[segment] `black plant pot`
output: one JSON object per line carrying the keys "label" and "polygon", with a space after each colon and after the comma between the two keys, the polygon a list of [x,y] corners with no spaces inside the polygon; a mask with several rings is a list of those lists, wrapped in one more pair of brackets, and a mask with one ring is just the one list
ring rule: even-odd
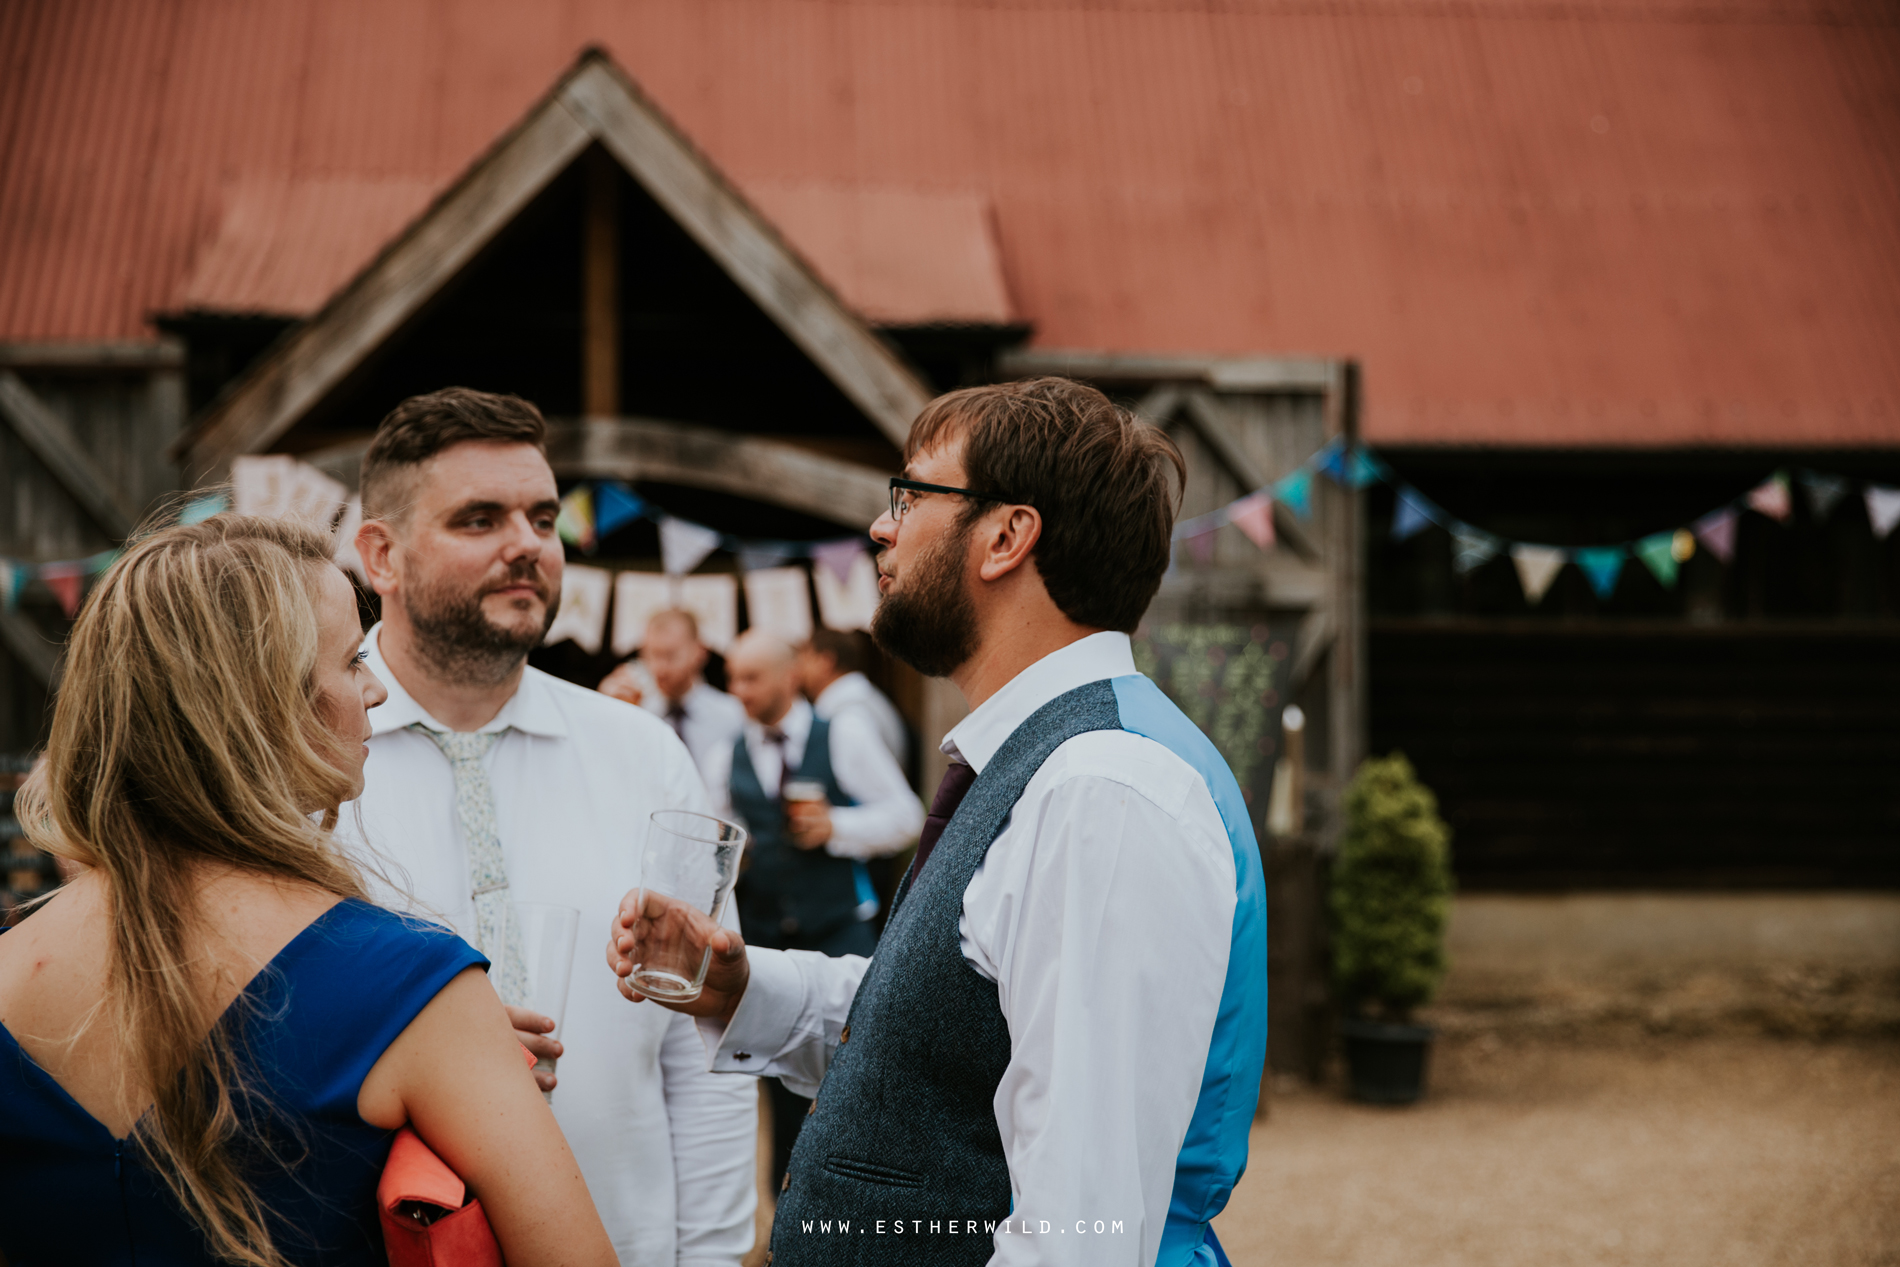
{"label": "black plant pot", "polygon": [[1340,1026],[1349,1073],[1351,1094],[1357,1100],[1381,1104],[1408,1104],[1416,1102],[1423,1093],[1428,1054],[1435,1032],[1428,1027],[1342,1018]]}

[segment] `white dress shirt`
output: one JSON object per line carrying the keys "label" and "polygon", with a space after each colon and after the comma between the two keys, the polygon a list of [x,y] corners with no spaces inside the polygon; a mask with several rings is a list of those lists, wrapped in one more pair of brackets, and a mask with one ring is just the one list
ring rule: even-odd
{"label": "white dress shirt", "polygon": [[[1180,1150],[1196,1104],[1226,973],[1237,890],[1232,846],[1207,785],[1190,765],[1158,742],[1121,730],[1078,734],[1057,748],[1034,775],[966,890],[959,924],[964,955],[976,972],[997,983],[1012,1054],[993,1103],[1011,1178],[1014,1231],[995,1233],[992,1264],[1080,1267],[1150,1267],[1158,1253]],[[701,1020],[715,1070],[780,1075],[795,1092],[813,1095],[830,1059],[868,959],[751,948],[751,982],[729,1027]],[[1075,642],[1030,666],[956,726],[942,742],[945,753],[982,771],[1008,737],[1041,705],[1083,684],[1136,673],[1127,636],[1103,632]],[[1123,1220],[1124,1235],[1025,1235],[1023,1219],[1072,1228],[1076,1220]]]}
{"label": "white dress shirt", "polygon": [[[874,729],[867,711],[848,708],[830,722],[829,739],[832,769],[840,788],[858,804],[830,807],[832,833],[824,849],[834,856],[862,860],[895,854],[917,839],[925,817],[924,807]],[[747,751],[766,796],[777,798],[783,777],[782,760],[795,770],[802,764],[814,717],[813,707],[797,697],[778,726],[785,736],[782,758],[779,746],[766,741],[764,726],[748,717],[743,730]],[[704,769],[718,815],[737,818],[730,796],[730,780],[735,744],[729,744],[722,752],[709,753]]]}
{"label": "white dress shirt", "polygon": [[[757,1093],[746,1081],[708,1074],[703,1047],[688,1017],[624,1000],[603,960],[599,939],[625,893],[636,886],[648,815],[662,807],[706,811],[706,798],[686,749],[665,723],[608,696],[567,683],[529,667],[516,694],[482,731],[502,734],[485,759],[512,899],[577,907],[580,918],[552,1106],[623,1266],[735,1267],[754,1241]],[[456,810],[452,768],[430,737],[408,728],[415,721],[443,730],[404,689],[381,658],[375,628],[366,639],[370,666],[388,689],[389,700],[368,714],[373,729],[363,797],[342,809],[339,829],[353,836],[359,825],[382,868],[407,893],[383,895],[393,903],[443,920],[471,939],[474,925],[466,846]]]}
{"label": "white dress shirt", "polygon": [[[726,752],[728,767],[731,747],[737,739],[746,719],[744,708],[736,698],[711,686],[702,679],[697,679],[680,702],[686,711],[681,726],[681,735],[706,786],[710,788],[720,786],[711,776],[708,763],[717,752]],[[671,703],[657,686],[643,694],[641,708],[664,719]]]}
{"label": "white dress shirt", "polygon": [[894,705],[863,673],[854,671],[845,674],[826,687],[812,702],[813,709],[820,719],[832,721],[844,710],[861,710],[868,715],[879,737],[895,760],[901,765],[906,759],[909,743],[907,727]]}

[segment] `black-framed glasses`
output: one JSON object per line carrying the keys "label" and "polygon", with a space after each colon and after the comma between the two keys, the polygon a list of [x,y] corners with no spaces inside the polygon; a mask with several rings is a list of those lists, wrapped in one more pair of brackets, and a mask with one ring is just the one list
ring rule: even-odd
{"label": "black-framed glasses", "polygon": [[900,522],[911,506],[910,500],[902,495],[908,492],[921,492],[959,495],[974,499],[1002,503],[1015,503],[1021,499],[999,494],[988,494],[969,489],[925,483],[893,476],[890,480],[890,514],[894,522]]}

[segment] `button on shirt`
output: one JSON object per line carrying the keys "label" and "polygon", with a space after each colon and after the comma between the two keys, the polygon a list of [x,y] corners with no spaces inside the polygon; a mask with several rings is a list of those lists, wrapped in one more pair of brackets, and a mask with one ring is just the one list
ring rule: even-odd
{"label": "button on shirt", "polygon": [[[747,1080],[712,1076],[690,1018],[621,998],[599,947],[622,895],[635,886],[648,815],[662,807],[706,811],[706,798],[687,750],[664,722],[635,707],[528,668],[515,695],[482,731],[501,735],[483,760],[494,792],[496,823],[512,900],[566,905],[581,911],[552,1106],[622,1263],[735,1267],[754,1239],[757,1094]],[[389,690],[388,702],[373,710],[364,795],[340,814],[339,833],[354,836],[358,820],[383,869],[416,900],[385,893],[386,902],[444,920],[468,938],[475,927],[468,864],[450,764],[429,736],[408,728],[413,722],[443,730],[402,687],[381,658],[374,629],[366,640],[370,666]]]}
{"label": "button on shirt", "polygon": [[[726,752],[728,765],[731,747],[736,740],[746,719],[744,709],[736,698],[711,686],[702,679],[696,681],[679,703],[685,714],[680,726],[681,736],[708,788],[719,786],[711,777],[708,763],[716,753]],[[656,687],[643,695],[641,705],[646,711],[664,718],[673,703]]]}
{"label": "button on shirt", "polygon": [[[1014,1219],[1048,1219],[1052,1228],[1082,1219],[1124,1220],[1126,1236],[995,1234],[992,1264],[1091,1267],[1150,1267],[1158,1254],[1179,1152],[1196,1104],[1226,973],[1237,888],[1232,847],[1206,783],[1186,762],[1155,741],[1122,730],[1077,735],[1056,749],[1034,776],[965,892],[959,925],[963,955],[977,972],[996,983],[1013,1050],[993,1103],[1011,1178]],[[824,1074],[868,959],[751,948],[751,983],[729,1027],[701,1020],[715,1069],[779,1075],[800,1094],[813,1094]],[[982,771],[1008,737],[1039,707],[1076,687],[1136,672],[1127,636],[1103,632],[1077,641],[1030,666],[956,726],[942,743],[946,754]]]}
{"label": "button on shirt", "polygon": [[843,675],[823,690],[811,704],[818,718],[832,722],[842,711],[860,710],[869,717],[880,739],[898,763],[905,760],[909,744],[907,727],[895,706],[863,673],[854,671]]}
{"label": "button on shirt", "polygon": [[[848,709],[830,722],[829,739],[832,770],[841,789],[858,804],[831,807],[832,836],[823,848],[834,856],[864,860],[896,853],[915,840],[924,822],[924,808],[862,709]],[[749,758],[767,796],[778,797],[786,765],[795,771],[802,764],[814,717],[813,706],[797,698],[776,728],[784,734],[783,745],[769,742],[764,725],[747,718],[743,732]],[[718,815],[736,817],[729,797],[733,744],[709,754],[705,770]]]}

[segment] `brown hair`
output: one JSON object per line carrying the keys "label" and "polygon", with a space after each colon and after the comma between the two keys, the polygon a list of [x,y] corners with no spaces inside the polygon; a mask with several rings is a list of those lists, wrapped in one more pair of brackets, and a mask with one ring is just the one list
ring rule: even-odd
{"label": "brown hair", "polygon": [[434,455],[457,444],[474,441],[530,444],[545,453],[547,423],[535,405],[516,396],[487,393],[458,386],[404,400],[381,421],[361,464],[360,490],[365,519],[398,519],[404,514],[413,495],[412,477],[416,467]]}
{"label": "brown hair", "polygon": [[[221,514],[197,524],[163,529],[134,542],[101,579],[72,630],[44,763],[21,792],[20,820],[34,845],[99,870],[107,889],[111,924],[105,1014],[123,1054],[125,1108],[135,1112],[149,1094],[152,1108],[137,1119],[132,1138],[221,1259],[261,1267],[283,1265],[234,1143],[269,1148],[246,1130],[244,1070],[232,1036],[207,1003],[203,947],[212,930],[197,898],[198,869],[207,863],[299,882],[342,896],[364,896],[363,878],[329,839],[338,804],[354,790],[313,696],[319,637],[315,600],[317,569],[333,566],[329,539],[297,523]],[[321,825],[310,818],[311,807],[328,807]]]}
{"label": "brown hair", "polygon": [[[964,389],[936,398],[915,421],[906,442],[905,458],[961,438],[966,487],[1031,505],[1041,514],[1042,531],[1032,555],[1050,597],[1069,619],[1086,626],[1132,633],[1156,592],[1170,560],[1170,539],[1186,464],[1171,439],[1092,387],[1066,379],[1049,377]],[[994,504],[970,500],[958,524],[966,528]]]}
{"label": "brown hair", "polygon": [[813,628],[807,645],[815,652],[830,656],[840,673],[863,672],[870,660],[864,648],[869,639],[862,631],[842,631],[823,626]]}

